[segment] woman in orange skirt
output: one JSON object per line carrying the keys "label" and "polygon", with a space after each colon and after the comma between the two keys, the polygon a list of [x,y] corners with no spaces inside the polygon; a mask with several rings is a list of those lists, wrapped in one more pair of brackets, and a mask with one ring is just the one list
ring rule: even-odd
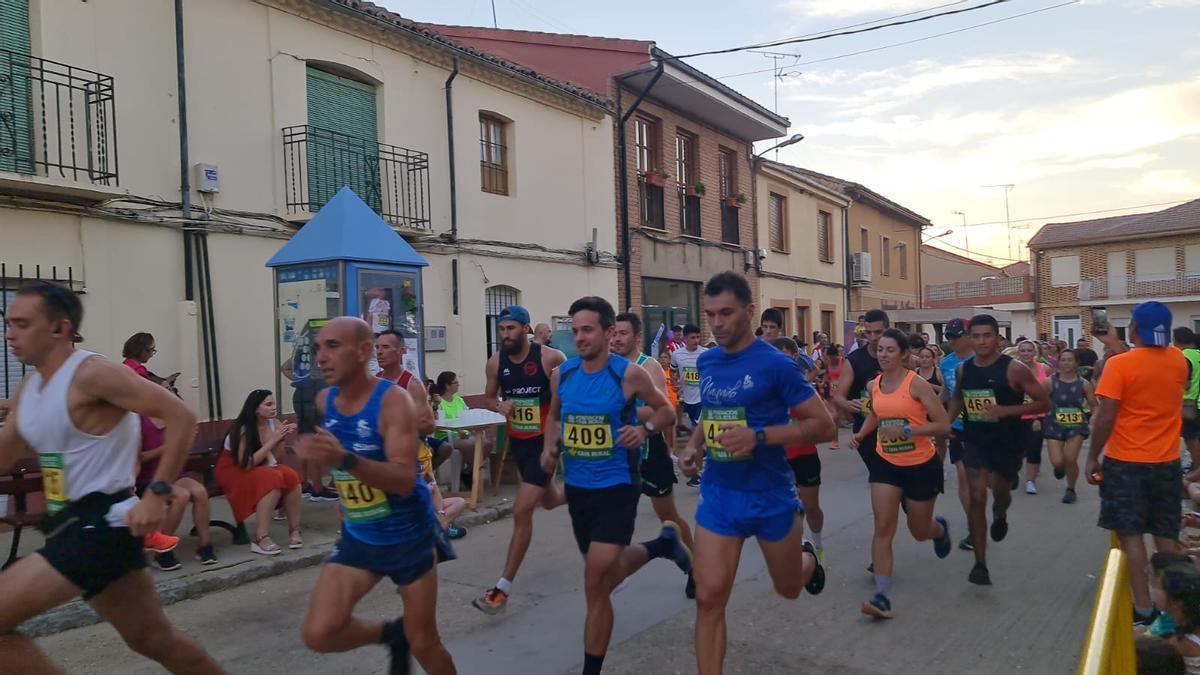
{"label": "woman in orange skirt", "polygon": [[293,469],[279,462],[284,442],[295,433],[295,424],[281,424],[276,418],[276,405],[271,391],[259,389],[250,393],[232,426],[215,469],[215,479],[227,498],[237,522],[243,522],[252,515],[256,515],[256,532],[251,545],[252,552],[263,555],[277,555],[283,551],[269,536],[269,528],[274,511],[282,504],[289,528],[289,549],[301,548],[300,522],[301,479]]}

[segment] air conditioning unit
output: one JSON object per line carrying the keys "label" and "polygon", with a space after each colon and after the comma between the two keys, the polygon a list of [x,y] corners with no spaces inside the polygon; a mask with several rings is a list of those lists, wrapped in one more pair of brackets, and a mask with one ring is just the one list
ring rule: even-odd
{"label": "air conditioning unit", "polygon": [[851,265],[851,283],[868,284],[872,281],[872,265],[871,254],[867,252],[858,252],[852,254]]}
{"label": "air conditioning unit", "polygon": [[1077,295],[1078,301],[1088,301],[1092,300],[1092,281],[1090,280],[1084,279],[1079,281]]}

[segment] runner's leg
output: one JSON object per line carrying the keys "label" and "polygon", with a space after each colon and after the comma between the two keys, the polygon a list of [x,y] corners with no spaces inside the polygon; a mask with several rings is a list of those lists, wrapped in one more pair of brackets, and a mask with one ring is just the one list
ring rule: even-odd
{"label": "runner's leg", "polygon": [[0,574],[0,672],[13,672],[19,667],[30,673],[57,673],[62,672],[54,666],[31,639],[14,631],[21,623],[58,606],[81,594],[81,590],[56,571],[43,556],[35,553],[20,559],[12,566]]}
{"label": "runner's leg", "polygon": [[1068,488],[1074,490],[1080,473],[1080,469],[1078,463],[1078,459],[1084,439],[1082,436],[1072,436],[1063,443],[1063,452],[1066,469],[1066,476]]}
{"label": "runner's leg", "polygon": [[673,522],[679,527],[680,539],[689,550],[694,550],[694,542],[691,530],[686,520],[680,515],[672,493],[659,497],[651,498],[651,503],[655,513],[660,522]]}
{"label": "runner's leg", "polygon": [[807,583],[811,580],[817,564],[814,555],[804,556],[804,533],[803,520],[801,514],[796,514],[795,523],[788,535],[776,542],[767,542],[760,537],[756,539],[762,552],[776,593],[789,600],[797,598]]}
{"label": "runner's leg", "polygon": [[992,473],[991,485],[993,504],[993,520],[1006,520],[1008,510],[1012,503],[1011,486],[1012,484],[1010,479],[997,473]]}
{"label": "runner's leg", "polygon": [[739,562],[744,539],[719,535],[697,525],[695,540],[696,565],[693,573],[696,584],[697,616],[695,630],[695,648],[699,675],[718,675],[722,672],[726,649],[726,624],[725,611],[732,589]]}
{"label": "runner's leg", "polygon": [[967,515],[969,521],[971,499],[970,494],[970,482],[965,468],[960,458],[960,461],[953,463],[956,473],[956,478],[958,497],[965,515]]}
{"label": "runner's leg", "polygon": [[929,541],[942,535],[942,527],[934,518],[935,498],[923,501],[919,501],[911,499],[906,499],[907,517],[907,526],[914,539],[919,542]]}
{"label": "runner's leg", "polygon": [[877,592],[887,595],[889,590],[877,588],[881,584],[888,586],[894,569],[892,545],[897,527],[899,508],[903,493],[900,487],[883,483],[871,483],[869,487],[874,519],[874,531],[872,541],[872,553],[873,573],[876,578]]}
{"label": "runner's leg", "polygon": [[976,564],[986,564],[986,548],[988,533],[987,513],[988,493],[989,484],[994,483],[993,475],[990,471],[980,468],[965,469],[970,499],[967,513],[970,538],[974,549]]}
{"label": "runner's leg", "polygon": [[824,514],[819,502],[820,486],[797,487],[798,495],[804,507],[804,519],[816,548],[823,548],[819,537],[823,531]]}
{"label": "runner's leg", "polygon": [[406,586],[400,587],[398,591],[403,601],[405,614],[403,618],[404,630],[414,658],[429,675],[453,675],[456,670],[450,655],[442,644],[436,623],[437,585],[437,569],[435,565],[418,580]]}
{"label": "runner's leg", "polygon": [[1064,456],[1064,441],[1048,438],[1046,439],[1047,451],[1051,464],[1056,472],[1062,472],[1066,470],[1066,464]]}
{"label": "runner's leg", "polygon": [[533,528],[533,513],[537,506],[542,500],[546,489],[529,483],[520,482],[513,509],[513,529],[508,549],[502,578],[512,582],[515,577],[531,543]]}
{"label": "runner's leg", "polygon": [[556,482],[551,474],[543,491],[540,503],[545,510],[551,510],[567,503],[564,491],[561,485]]}
{"label": "runner's leg", "polygon": [[381,579],[380,575],[364,570],[332,563],[323,567],[302,626],[302,635],[305,645],[314,652],[326,653],[347,651],[370,644],[379,644],[383,636],[383,622],[359,620],[353,616],[354,607]]}
{"label": "runner's leg", "polygon": [[[588,546],[588,550],[585,556],[585,594],[587,607],[585,624],[584,645],[585,656],[602,657],[606,654],[613,626],[613,611],[610,594],[621,574],[623,553],[627,547],[592,541]],[[640,564],[646,564],[644,558]],[[646,555],[643,547],[642,556]]]}
{"label": "runner's leg", "polygon": [[138,569],[127,574],[88,601],[97,614],[113,626],[128,646],[136,652],[160,664],[172,673],[185,673],[189,675],[220,674],[224,672],[199,644],[170,624],[159,601],[151,575],[144,569]]}

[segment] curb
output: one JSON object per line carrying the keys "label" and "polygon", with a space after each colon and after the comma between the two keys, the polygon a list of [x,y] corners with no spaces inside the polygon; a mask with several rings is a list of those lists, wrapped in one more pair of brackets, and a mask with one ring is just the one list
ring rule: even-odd
{"label": "curb", "polygon": [[[213,570],[157,583],[156,588],[161,604],[165,606],[211,593],[236,587],[251,582],[314,566],[324,562],[333,546],[332,542],[317,545],[297,556],[276,556],[266,560],[250,559]],[[85,602],[77,599],[27,621],[18,628],[22,634],[35,638],[96,624],[102,620]],[[465,528],[476,527],[510,516],[513,508],[512,501],[507,499],[499,505],[465,513],[455,523]]]}

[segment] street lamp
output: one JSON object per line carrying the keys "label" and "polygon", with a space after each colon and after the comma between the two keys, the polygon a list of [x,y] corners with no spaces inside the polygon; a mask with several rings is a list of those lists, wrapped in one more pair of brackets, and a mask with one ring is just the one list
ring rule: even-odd
{"label": "street lamp", "polygon": [[796,133],[787,139],[761,152],[754,155],[756,157],[760,157],[768,152],[801,142],[806,137],[801,133]]}
{"label": "street lamp", "polygon": [[953,214],[961,216],[962,220],[962,226],[964,234],[964,247],[968,252],[970,251],[969,240],[969,230],[966,221],[967,217],[965,212],[956,210]]}
{"label": "street lamp", "polygon": [[946,231],[941,233],[941,234],[930,236],[924,239],[924,242],[927,242],[947,236],[953,233],[955,231],[952,229],[947,229]]}

